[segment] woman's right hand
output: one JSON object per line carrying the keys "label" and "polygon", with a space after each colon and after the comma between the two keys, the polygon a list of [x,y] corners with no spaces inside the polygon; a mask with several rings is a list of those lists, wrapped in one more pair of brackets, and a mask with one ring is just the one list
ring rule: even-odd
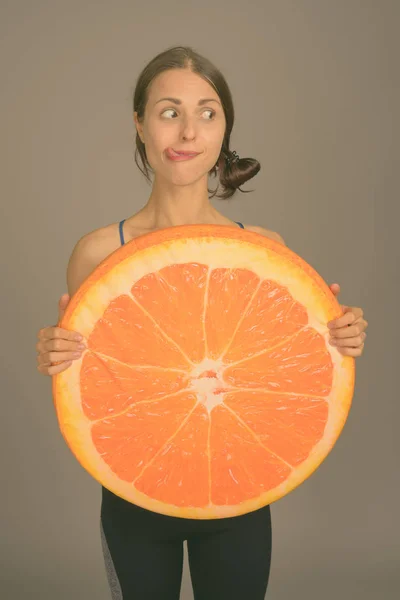
{"label": "woman's right hand", "polygon": [[[38,352],[37,361],[37,370],[42,374],[51,376],[62,372],[71,366],[72,362],[80,358],[86,346],[83,337],[79,333],[61,328],[57,326],[49,326],[41,329],[38,333],[39,342],[35,345]],[[62,317],[66,309],[70,299],[69,294],[63,294],[59,301],[59,322]]]}

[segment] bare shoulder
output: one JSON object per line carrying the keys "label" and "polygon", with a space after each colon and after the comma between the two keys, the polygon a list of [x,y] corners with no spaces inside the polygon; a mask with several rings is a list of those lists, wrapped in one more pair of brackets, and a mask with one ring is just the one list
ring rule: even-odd
{"label": "bare shoulder", "polygon": [[83,282],[100,263],[119,247],[120,244],[117,235],[117,229],[116,224],[112,224],[94,230],[82,236],[76,243],[69,259],[67,270],[67,278],[68,294],[73,295]]}
{"label": "bare shoulder", "polygon": [[250,231],[263,235],[286,246],[286,244],[284,240],[280,234],[271,230],[266,229],[260,226],[245,225],[245,228]]}
{"label": "bare shoulder", "polygon": [[[116,249],[120,247],[120,242],[117,223],[112,224],[96,229],[82,236],[76,243],[69,259],[67,270],[67,280],[68,292],[71,297],[84,281],[104,259],[113,253]],[[277,233],[259,226],[245,225],[246,229],[265,236],[286,245],[282,237]]]}

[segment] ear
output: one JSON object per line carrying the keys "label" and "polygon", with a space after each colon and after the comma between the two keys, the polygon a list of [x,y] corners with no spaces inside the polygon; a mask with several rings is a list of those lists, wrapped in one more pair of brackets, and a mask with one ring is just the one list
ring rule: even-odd
{"label": "ear", "polygon": [[143,143],[144,143],[143,134],[143,130],[141,125],[138,120],[137,113],[137,111],[134,111],[133,116],[135,126],[138,134],[142,142]]}

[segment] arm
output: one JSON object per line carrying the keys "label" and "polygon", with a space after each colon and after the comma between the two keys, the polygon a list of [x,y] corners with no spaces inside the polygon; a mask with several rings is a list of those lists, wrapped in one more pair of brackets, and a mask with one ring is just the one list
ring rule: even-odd
{"label": "arm", "polygon": [[84,281],[104,258],[99,249],[100,244],[96,232],[92,232],[82,237],[76,244],[70,257],[67,268],[67,283],[69,296],[72,296]]}

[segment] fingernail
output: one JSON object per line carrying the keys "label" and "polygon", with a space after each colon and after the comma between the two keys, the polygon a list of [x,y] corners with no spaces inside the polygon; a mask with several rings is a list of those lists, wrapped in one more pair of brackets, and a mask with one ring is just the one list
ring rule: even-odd
{"label": "fingernail", "polygon": [[73,356],[77,358],[81,356],[81,352],[75,352],[74,351]]}
{"label": "fingernail", "polygon": [[336,345],[336,340],[332,338],[329,340],[330,345],[331,344],[332,345]]}
{"label": "fingernail", "polygon": [[79,334],[77,334],[74,339],[77,341],[81,341],[83,338],[83,336]]}
{"label": "fingernail", "polygon": [[82,350],[86,348],[86,347],[85,345],[81,343],[81,344],[78,345],[78,348]]}

